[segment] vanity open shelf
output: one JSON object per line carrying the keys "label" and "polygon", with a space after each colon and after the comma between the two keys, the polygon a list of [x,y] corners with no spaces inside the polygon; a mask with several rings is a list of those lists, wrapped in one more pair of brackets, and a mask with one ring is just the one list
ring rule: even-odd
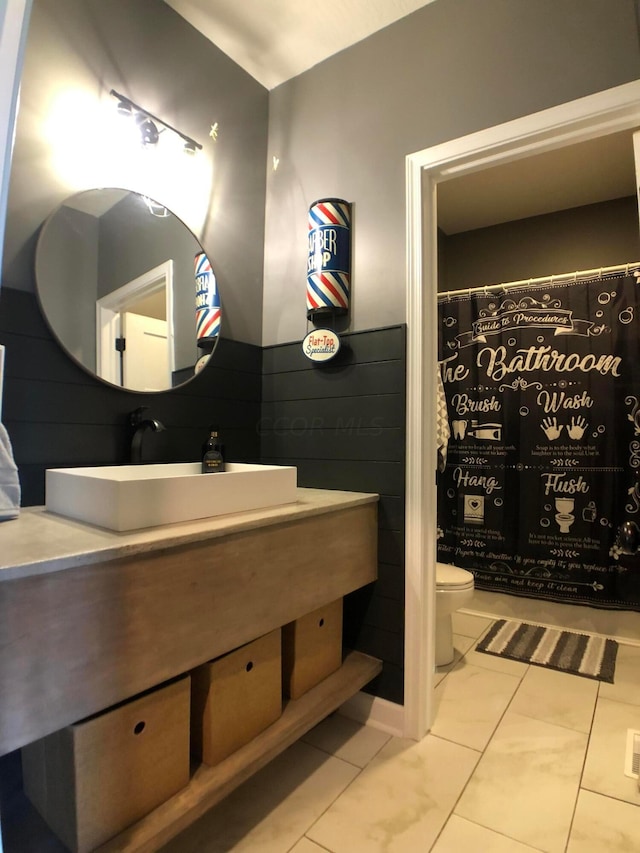
{"label": "vanity open shelf", "polygon": [[[24,511],[8,530],[0,566],[0,696],[0,756],[164,683],[287,624],[377,579],[377,495],[299,489],[295,504],[127,533],[115,533],[47,513],[41,508]],[[97,849],[102,853],[157,850],[370,682],[381,671],[381,662],[354,650],[345,655],[341,667],[296,699],[286,701],[281,718],[216,766],[193,765],[189,785]],[[15,797],[16,813],[35,814],[24,794]],[[50,833],[38,818],[25,827],[25,839],[37,832]],[[14,836],[17,820],[5,810],[2,820]],[[23,846],[14,849],[31,853],[39,847]]]}
{"label": "vanity open shelf", "polygon": [[298,699],[288,701],[279,720],[245,746],[216,766],[198,765],[193,772],[189,786],[134,825],[99,848],[95,853],[150,853],[157,850],[264,766],[357,692],[380,672],[382,664],[379,660],[357,652],[350,652],[346,656],[342,667]]}
{"label": "vanity open shelf", "polygon": [[[296,700],[288,700],[279,719],[250,742],[216,766],[193,762],[189,785],[146,816],[96,849],[95,853],[151,853],[159,849],[267,764],[355,694],[381,671],[382,665],[379,660],[355,651],[350,651],[345,656],[342,667]],[[12,811],[6,810],[2,815],[9,828],[9,842],[21,832],[15,827],[19,820],[31,822],[24,841],[17,841],[5,849],[9,853],[34,853],[41,850],[61,851],[65,849],[36,813],[24,794],[13,797]]]}

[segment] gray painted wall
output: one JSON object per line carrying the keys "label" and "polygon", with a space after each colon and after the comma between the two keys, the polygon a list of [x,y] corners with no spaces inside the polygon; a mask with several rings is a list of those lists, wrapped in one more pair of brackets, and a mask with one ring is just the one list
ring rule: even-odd
{"label": "gray painted wall", "polygon": [[[89,155],[82,168],[61,173],[53,154],[50,119],[61,95],[81,93],[92,104],[100,100],[116,107],[108,93],[113,87],[203,144],[204,150],[199,155],[212,170],[212,183],[199,186],[175,213],[193,229],[211,259],[218,278],[224,309],[223,335],[259,345],[261,337],[265,178],[268,92],[161,0],[35,0],[28,34],[9,196],[2,285],[33,291],[33,257],[39,226],[67,196],[96,185],[86,174],[92,170],[91,153],[101,129],[90,124],[82,129],[82,150]],[[216,144],[208,134],[213,123],[220,125]],[[156,178],[160,190],[167,175],[160,170]],[[147,191],[163,203],[167,199]]]}
{"label": "gray painted wall", "polygon": [[448,236],[441,237],[439,246],[443,262],[440,268],[438,289],[442,291],[468,288],[639,261],[640,257],[640,236],[637,199],[632,197],[575,208]]}
{"label": "gray painted wall", "polygon": [[173,216],[162,218],[154,217],[141,207],[140,196],[127,196],[100,218],[100,249],[98,287],[98,296],[103,297],[170,259],[174,261],[174,339],[176,370],[193,367],[199,356],[195,337],[195,298],[194,257],[201,247],[193,235],[180,220]]}
{"label": "gray painted wall", "polygon": [[46,287],[39,290],[40,304],[49,321],[50,326],[67,351],[88,368],[96,371],[96,321],[95,302],[97,295],[98,278],[99,234],[98,220],[93,216],[75,209],[65,208],[65,216],[51,218],[47,232],[46,250],[39,253],[37,264],[39,278],[46,281]]}
{"label": "gray painted wall", "polygon": [[640,54],[634,0],[438,0],[277,88],[270,94],[269,155],[280,158],[278,169],[269,173],[267,185],[263,346],[301,339],[306,332],[305,293],[307,211],[310,203],[321,196],[340,196],[354,203],[351,330],[360,330],[405,322],[405,156],[415,151],[640,78]]}
{"label": "gray painted wall", "polygon": [[[408,153],[639,78],[640,53],[633,0],[438,0],[268,93],[160,0],[36,0],[29,32],[10,192],[3,285],[21,289],[33,289],[32,262],[38,227],[63,197],[88,186],[60,179],[47,156],[42,131],[56,84],[62,81],[102,95],[114,86],[202,141],[215,170],[205,223],[195,232],[212,259],[222,295],[226,336],[265,345],[300,339],[306,333],[305,294],[307,209],[315,198],[334,195],[354,202],[351,318],[345,329],[358,330],[394,324],[405,321],[405,158]],[[211,123],[221,126],[216,145],[207,137]],[[264,171],[273,154],[279,158],[279,169]],[[189,211],[174,211],[188,223]],[[269,103],[269,146],[265,141]],[[264,231],[265,183],[267,223]]]}

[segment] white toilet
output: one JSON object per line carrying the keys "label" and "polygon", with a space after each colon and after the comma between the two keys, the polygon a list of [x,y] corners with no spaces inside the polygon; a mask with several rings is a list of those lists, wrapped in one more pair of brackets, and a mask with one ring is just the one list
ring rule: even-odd
{"label": "white toilet", "polygon": [[473,573],[455,566],[437,562],[436,567],[436,666],[443,666],[452,662],[454,655],[452,632],[452,613],[470,602],[473,596],[474,588],[474,578]]}

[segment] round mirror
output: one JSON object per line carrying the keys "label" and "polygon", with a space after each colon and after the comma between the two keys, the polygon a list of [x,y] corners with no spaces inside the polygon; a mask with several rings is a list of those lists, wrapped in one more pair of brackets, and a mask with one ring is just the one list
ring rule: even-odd
{"label": "round mirror", "polygon": [[215,347],[220,333],[221,310],[215,276],[205,251],[184,223],[159,203],[134,192],[110,187],[81,192],[67,199],[45,222],[38,240],[36,252],[36,284],[40,305],[53,334],[70,356],[93,375],[116,386],[135,391],[163,391],[185,383],[202,368]]}

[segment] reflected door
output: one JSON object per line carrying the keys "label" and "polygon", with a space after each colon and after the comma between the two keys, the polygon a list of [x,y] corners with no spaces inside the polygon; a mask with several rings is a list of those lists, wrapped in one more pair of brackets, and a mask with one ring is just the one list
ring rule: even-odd
{"label": "reflected door", "polygon": [[171,373],[169,361],[167,321],[130,312],[122,313],[122,327],[126,345],[123,355],[123,384],[126,388],[143,391],[162,391],[171,386]]}

